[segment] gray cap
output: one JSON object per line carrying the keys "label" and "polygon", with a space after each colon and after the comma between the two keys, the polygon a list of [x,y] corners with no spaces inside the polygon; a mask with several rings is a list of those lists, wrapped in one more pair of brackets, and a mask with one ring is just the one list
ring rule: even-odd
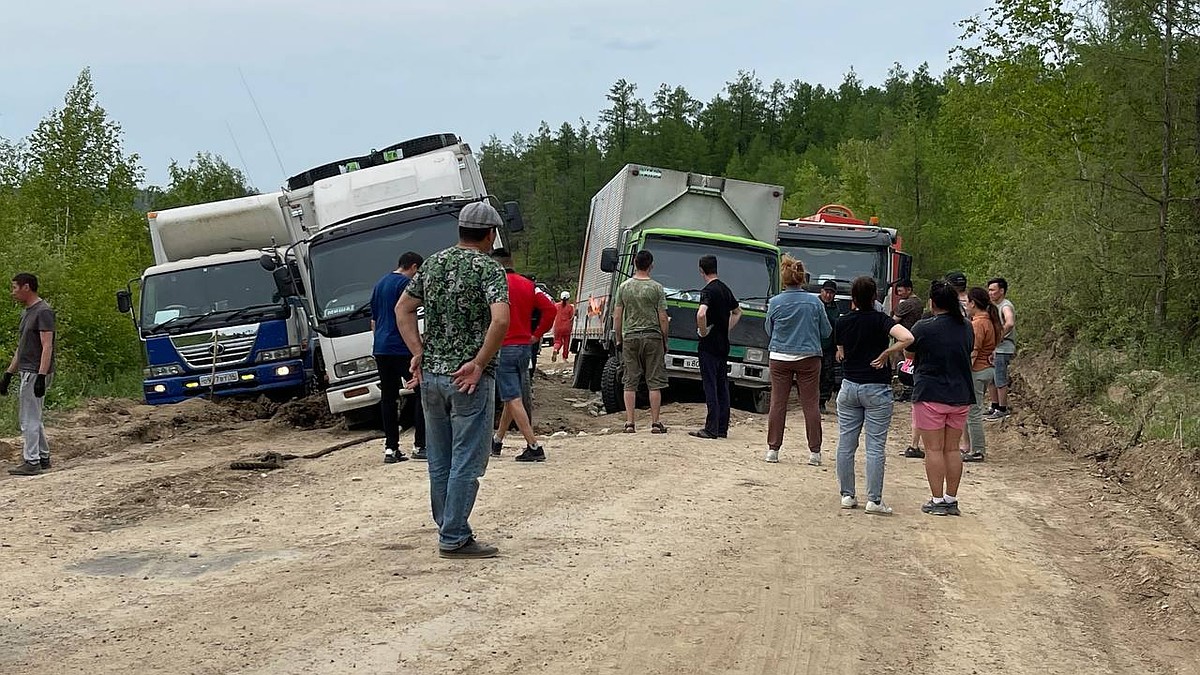
{"label": "gray cap", "polygon": [[459,226],[464,228],[479,229],[489,229],[501,227],[503,222],[498,212],[489,204],[482,202],[474,202],[464,207],[459,214]]}

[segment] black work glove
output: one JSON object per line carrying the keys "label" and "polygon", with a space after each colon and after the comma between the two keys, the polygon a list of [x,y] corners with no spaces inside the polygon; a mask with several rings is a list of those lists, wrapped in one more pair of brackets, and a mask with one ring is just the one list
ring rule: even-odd
{"label": "black work glove", "polygon": [[46,390],[46,375],[42,374],[38,374],[35,379],[33,391],[36,398],[40,398],[44,397]]}
{"label": "black work glove", "polygon": [[9,372],[4,372],[2,376],[0,376],[0,396],[8,396],[10,385],[13,375]]}

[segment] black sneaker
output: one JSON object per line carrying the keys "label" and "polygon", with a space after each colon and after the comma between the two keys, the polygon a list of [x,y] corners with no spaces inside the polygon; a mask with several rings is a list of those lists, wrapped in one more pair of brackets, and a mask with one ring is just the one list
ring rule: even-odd
{"label": "black sneaker", "polygon": [[959,502],[956,500],[955,502],[951,503],[948,502],[944,504],[946,515],[955,516],[962,516],[959,507]]}
{"label": "black sneaker", "polygon": [[981,462],[985,461],[985,455],[981,453],[974,452],[962,453],[962,462]]}
{"label": "black sneaker", "polygon": [[493,437],[491,445],[491,457],[497,457],[501,456],[502,450],[502,442],[494,438]]}
{"label": "black sneaker", "polygon": [[947,509],[947,504],[943,503],[936,503],[931,499],[921,506],[922,512],[930,515],[941,516],[947,516],[951,514]]}
{"label": "black sneaker", "polygon": [[420,447],[415,448],[411,458],[415,460],[427,460],[428,458],[424,447]]}
{"label": "black sneaker", "polygon": [[407,461],[408,457],[401,451],[393,449],[385,449],[384,462],[388,464]]}
{"label": "black sneaker", "polygon": [[543,447],[540,444],[536,446],[527,446],[525,450],[515,458],[515,461],[522,462],[544,462],[546,458]]}
{"label": "black sneaker", "polygon": [[439,549],[439,557],[450,559],[478,559],[495,557],[498,553],[498,548],[494,546],[479,543],[473,538],[459,547],[451,550]]}
{"label": "black sneaker", "polygon": [[912,446],[907,447],[902,455],[907,458],[924,458],[925,454],[923,450]]}
{"label": "black sneaker", "polygon": [[50,457],[41,457],[39,461],[40,468],[44,471],[51,469],[52,465]]}
{"label": "black sneaker", "polygon": [[8,473],[11,475],[20,476],[35,476],[40,474],[41,472],[40,464],[25,461],[13,468],[9,469]]}
{"label": "black sneaker", "polygon": [[719,435],[711,433],[705,429],[701,429],[694,431],[688,432],[688,435],[697,438],[711,440],[719,438]]}

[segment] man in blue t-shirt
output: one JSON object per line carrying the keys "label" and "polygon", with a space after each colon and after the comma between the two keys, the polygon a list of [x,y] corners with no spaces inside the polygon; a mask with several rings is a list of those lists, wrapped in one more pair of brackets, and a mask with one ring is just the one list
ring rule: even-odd
{"label": "man in blue t-shirt", "polygon": [[[385,436],[384,463],[403,462],[409,458],[399,449],[400,418],[398,410],[400,391],[408,380],[411,355],[397,328],[395,308],[403,291],[418,271],[423,261],[422,255],[409,251],[400,257],[397,269],[383,277],[375,286],[371,300],[371,325],[374,336],[373,355],[377,365],[381,392],[381,415]],[[411,424],[415,426],[413,459],[425,459],[425,426],[419,388],[414,386],[414,394],[408,397],[404,417],[412,416]]]}

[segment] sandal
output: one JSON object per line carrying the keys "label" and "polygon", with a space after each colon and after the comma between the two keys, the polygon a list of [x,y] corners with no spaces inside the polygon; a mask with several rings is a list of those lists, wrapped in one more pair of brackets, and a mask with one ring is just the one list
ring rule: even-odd
{"label": "sandal", "polygon": [[623,433],[636,433],[635,423],[628,423],[628,422],[624,424],[624,429]]}
{"label": "sandal", "polygon": [[923,450],[915,447],[910,446],[902,453],[904,457],[909,458],[924,458],[925,454]]}
{"label": "sandal", "polygon": [[663,434],[667,433],[667,428],[660,422],[654,422],[651,426],[651,434]]}

